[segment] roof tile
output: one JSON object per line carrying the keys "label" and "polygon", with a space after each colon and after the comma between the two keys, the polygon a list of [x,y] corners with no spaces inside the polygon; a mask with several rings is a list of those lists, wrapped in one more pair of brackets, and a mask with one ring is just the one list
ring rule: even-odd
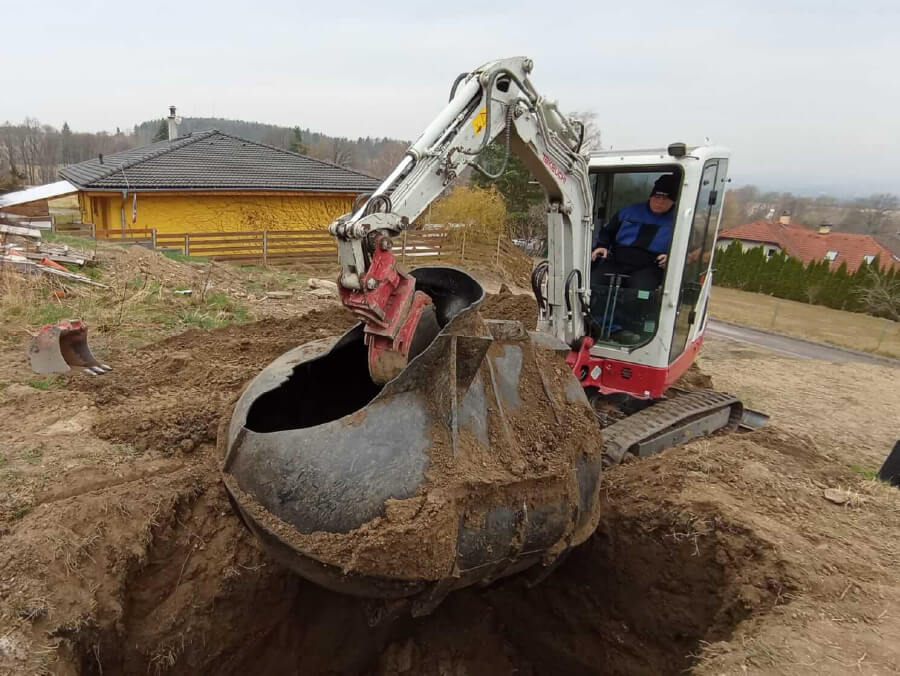
{"label": "roof tile", "polygon": [[82,189],[142,191],[221,190],[268,190],[359,193],[373,191],[379,184],[380,180],[357,171],[288,151],[226,134],[215,129],[104,156],[102,164],[98,158],[65,167],[59,175]]}
{"label": "roof tile", "polygon": [[846,263],[848,272],[856,271],[867,255],[879,256],[882,266],[891,266],[900,267],[892,252],[883,246],[871,236],[861,234],[833,232],[822,234],[797,224],[785,225],[770,221],[756,221],[751,223],[730,228],[719,232],[718,239],[739,239],[745,241],[776,244],[789,255],[799,258],[806,264],[812,261],[823,261],[828,251],[837,251],[837,255],[830,265],[830,269],[837,269],[842,263]]}

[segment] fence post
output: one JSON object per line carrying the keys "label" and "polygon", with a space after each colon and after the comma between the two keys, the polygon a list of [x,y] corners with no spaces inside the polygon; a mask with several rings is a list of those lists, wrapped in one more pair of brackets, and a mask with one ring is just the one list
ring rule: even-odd
{"label": "fence post", "polygon": [[90,223],[91,236],[96,242],[96,227],[94,223]]}
{"label": "fence post", "polygon": [[466,242],[467,226],[463,226],[463,232],[461,252],[461,263],[465,262],[465,252]]}
{"label": "fence post", "polygon": [[157,247],[157,229],[152,227],[151,232],[151,244],[154,251]]}
{"label": "fence post", "polygon": [[497,241],[496,254],[495,267],[499,270],[499,263],[500,249],[502,233],[502,227],[498,231],[498,237]]}
{"label": "fence post", "polygon": [[776,298],[773,314],[771,319],[770,328],[772,330],[774,330],[777,316],[780,305],[780,301]]}
{"label": "fence post", "polygon": [[879,337],[878,342],[875,348],[876,353],[880,349],[887,332],[889,320],[885,318],[883,318],[881,331]]}
{"label": "fence post", "polygon": [[402,235],[401,250],[401,262],[405,260],[405,255],[407,243],[407,232],[408,231],[404,230]]}
{"label": "fence post", "polygon": [[268,230],[264,230],[262,234],[262,249],[263,267],[267,267],[268,240]]}
{"label": "fence post", "polygon": [[189,235],[187,232],[184,236],[184,255],[186,256],[190,256],[190,248]]}

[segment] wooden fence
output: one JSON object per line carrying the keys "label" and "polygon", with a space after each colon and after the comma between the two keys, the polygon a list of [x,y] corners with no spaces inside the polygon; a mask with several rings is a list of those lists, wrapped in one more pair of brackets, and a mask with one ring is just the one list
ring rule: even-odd
{"label": "wooden fence", "polygon": [[[186,256],[248,264],[277,265],[285,264],[334,265],[338,263],[336,240],[325,230],[288,230],[201,232],[160,232],[155,229],[100,230],[89,224],[81,224],[81,228],[90,228],[88,236],[113,242],[140,244],[156,249],[178,251]],[[408,267],[427,265],[479,265],[505,271],[523,284],[531,270],[531,260],[500,232],[493,241],[470,237],[466,228],[443,228],[437,229],[407,230],[393,240],[393,253],[401,263]],[[73,232],[59,227],[58,232]]]}

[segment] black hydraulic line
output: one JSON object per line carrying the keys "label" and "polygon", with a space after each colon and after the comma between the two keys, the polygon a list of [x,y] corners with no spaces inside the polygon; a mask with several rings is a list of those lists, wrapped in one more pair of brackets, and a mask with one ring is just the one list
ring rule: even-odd
{"label": "black hydraulic line", "polygon": [[576,153],[580,153],[582,148],[585,136],[585,126],[583,122],[576,120],[574,121],[579,127],[579,137],[578,142],[574,151]]}
{"label": "black hydraulic line", "polygon": [[362,193],[355,198],[351,210],[351,214],[356,212],[361,204],[363,200],[367,199],[371,197],[373,193],[369,192],[370,193]]}
{"label": "black hydraulic line", "polygon": [[549,265],[549,261],[544,260],[536,265],[531,275],[531,284],[532,290],[538,305],[539,312],[546,313],[547,308],[546,300],[541,291],[541,287],[548,271]]}
{"label": "black hydraulic line", "polygon": [[370,215],[380,210],[388,213],[392,211],[392,204],[390,198],[382,194],[378,194],[370,198],[365,208],[364,215]]}
{"label": "black hydraulic line", "polygon": [[[486,111],[485,127],[489,132],[491,128],[491,103],[490,96],[496,81],[502,75],[506,75],[518,86],[520,90],[527,95],[529,92],[515,74],[508,69],[502,68],[493,73],[487,85],[484,89],[484,96],[486,103],[485,107]],[[472,155],[476,155],[482,152],[486,146],[488,142],[489,133],[485,133],[481,143],[477,150],[472,151],[461,149],[462,152]]]}
{"label": "black hydraulic line", "polygon": [[455,97],[456,91],[459,85],[464,79],[471,74],[467,72],[463,72],[457,76],[452,85],[450,94],[449,101],[452,101]]}
{"label": "black hydraulic line", "polygon": [[503,162],[499,170],[495,173],[490,173],[476,162],[473,162],[473,167],[488,178],[493,179],[499,178],[506,169],[510,155],[510,146],[513,109],[511,105],[507,106],[505,130],[505,149]]}
{"label": "black hydraulic line", "polygon": [[570,296],[570,288],[573,277],[578,276],[578,287],[581,288],[582,284],[582,275],[580,270],[574,267],[567,276],[564,288],[565,291],[564,296],[567,313],[567,317],[571,318],[572,314],[572,310]]}

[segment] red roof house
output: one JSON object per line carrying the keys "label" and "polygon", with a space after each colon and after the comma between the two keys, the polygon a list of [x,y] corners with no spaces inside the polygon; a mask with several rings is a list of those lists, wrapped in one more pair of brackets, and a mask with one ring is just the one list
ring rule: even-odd
{"label": "red roof house", "polygon": [[845,262],[849,273],[855,271],[864,261],[868,263],[878,256],[882,267],[900,267],[900,259],[871,236],[852,233],[831,232],[830,227],[822,226],[817,230],[788,222],[761,220],[720,231],[718,235],[719,247],[728,246],[732,240],[740,240],[746,249],[756,246],[763,246],[769,256],[778,249],[805,262],[828,260],[832,269],[836,269]]}

